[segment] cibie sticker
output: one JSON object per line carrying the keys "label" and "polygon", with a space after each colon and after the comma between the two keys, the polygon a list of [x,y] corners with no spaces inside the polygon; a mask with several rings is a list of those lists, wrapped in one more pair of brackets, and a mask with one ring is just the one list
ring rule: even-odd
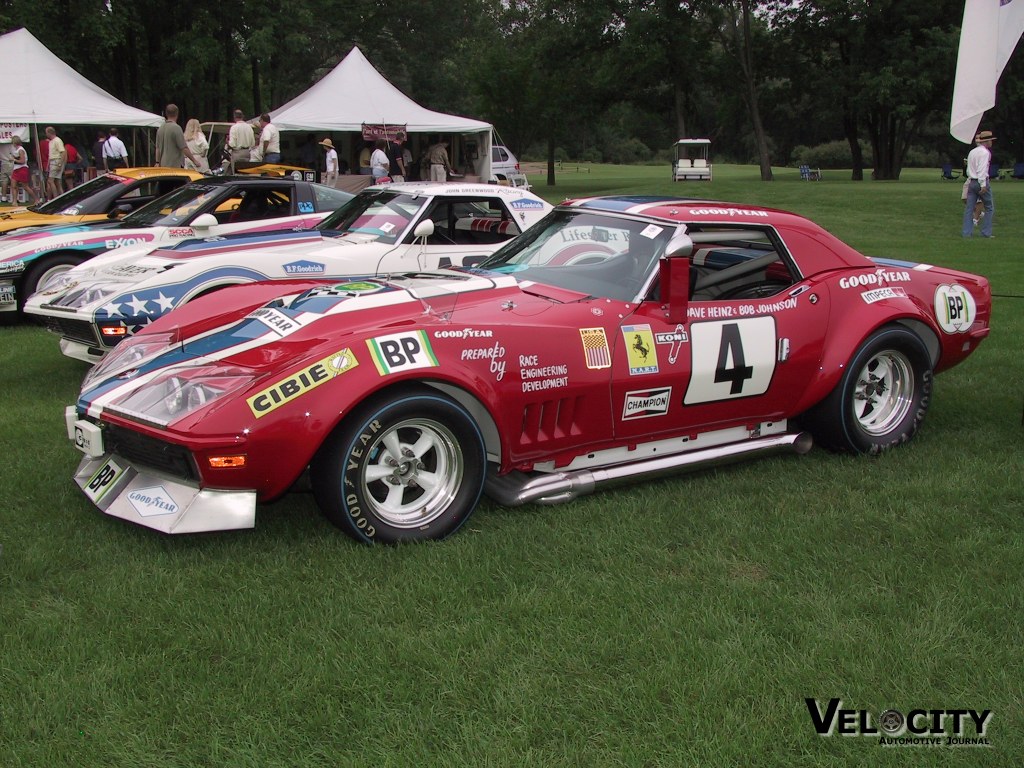
{"label": "cibie sticker", "polygon": [[974,298],[968,290],[958,284],[949,285],[943,284],[936,289],[934,300],[934,307],[937,321],[944,332],[951,334],[967,332],[974,323],[976,313],[976,304]]}
{"label": "cibie sticker", "polygon": [[358,362],[354,354],[347,348],[314,363],[265,389],[246,400],[255,418],[259,418],[317,387],[329,380],[356,367]]}

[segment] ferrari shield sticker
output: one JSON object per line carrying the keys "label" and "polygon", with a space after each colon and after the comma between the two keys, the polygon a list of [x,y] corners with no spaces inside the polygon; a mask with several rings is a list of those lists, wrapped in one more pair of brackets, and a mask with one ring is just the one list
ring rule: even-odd
{"label": "ferrari shield sticker", "polygon": [[648,324],[622,326],[622,332],[626,347],[630,375],[637,375],[658,373],[658,360],[654,336]]}
{"label": "ferrari shield sticker", "polygon": [[604,327],[580,329],[582,343],[587,369],[601,369],[611,367],[611,355]]}
{"label": "ferrari shield sticker", "polygon": [[958,284],[948,285],[944,284],[939,286],[936,290],[934,298],[934,307],[937,320],[942,330],[948,334],[962,333],[968,331],[973,324],[976,313],[976,305],[973,297],[967,289]]}
{"label": "ferrari shield sticker", "polygon": [[247,400],[250,409],[257,419],[297,398],[331,379],[357,366],[358,362],[351,350],[347,348],[320,360],[263,390]]}
{"label": "ferrari shield sticker", "polygon": [[366,342],[377,369],[381,376],[414,369],[435,367],[439,364],[425,332],[421,331],[395,334],[368,339]]}

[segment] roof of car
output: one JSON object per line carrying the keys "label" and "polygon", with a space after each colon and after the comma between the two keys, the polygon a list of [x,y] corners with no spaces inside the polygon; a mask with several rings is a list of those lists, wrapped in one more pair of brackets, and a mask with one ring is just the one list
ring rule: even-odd
{"label": "roof of car", "polygon": [[632,196],[624,195],[567,200],[562,205],[567,207],[593,209],[610,212],[640,215],[673,221],[687,221],[706,218],[713,219],[747,220],[754,219],[763,222],[791,217],[805,221],[801,216],[785,211],[764,206],[694,198],[680,198],[668,196]]}

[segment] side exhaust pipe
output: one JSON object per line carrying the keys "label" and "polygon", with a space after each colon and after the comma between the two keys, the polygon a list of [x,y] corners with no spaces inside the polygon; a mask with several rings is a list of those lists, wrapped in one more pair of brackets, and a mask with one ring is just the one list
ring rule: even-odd
{"label": "side exhaust pipe", "polygon": [[489,472],[485,485],[485,494],[503,506],[516,506],[528,503],[551,504],[567,502],[600,489],[628,483],[642,477],[652,479],[734,463],[753,457],[787,452],[805,454],[812,448],[813,440],[809,433],[801,433],[777,435],[685,453],[660,457],[593,470],[584,469],[568,472],[526,474],[521,472],[513,472],[503,475]]}

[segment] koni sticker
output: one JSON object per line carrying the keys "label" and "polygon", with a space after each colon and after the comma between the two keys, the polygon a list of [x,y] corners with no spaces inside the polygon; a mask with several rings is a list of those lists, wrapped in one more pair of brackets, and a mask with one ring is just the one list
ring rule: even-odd
{"label": "koni sticker", "polygon": [[604,327],[579,329],[587,368],[592,369],[601,369],[611,367],[611,355]]}
{"label": "koni sticker", "polygon": [[250,409],[257,419],[295,399],[333,378],[358,366],[358,361],[350,349],[346,348],[318,361],[265,389],[247,400]]}
{"label": "koni sticker", "polygon": [[621,327],[626,347],[630,375],[638,375],[658,373],[658,360],[654,335],[649,324],[631,325]]}
{"label": "koni sticker", "polygon": [[651,389],[626,392],[622,415],[623,421],[664,415],[668,413],[672,390],[670,386]]}
{"label": "koni sticker", "polygon": [[438,366],[438,362],[426,333],[421,330],[416,332],[395,334],[367,339],[366,342],[377,369],[381,376],[387,375],[403,371]]}
{"label": "koni sticker", "polygon": [[974,298],[968,290],[958,284],[949,285],[943,284],[936,289],[934,300],[934,307],[937,321],[944,332],[951,334],[967,332],[973,324],[976,316],[976,304]]}
{"label": "koni sticker", "polygon": [[683,343],[688,342],[688,336],[684,326],[678,323],[672,332],[662,332],[655,334],[655,343],[671,345],[668,358],[669,364],[675,364]]}

